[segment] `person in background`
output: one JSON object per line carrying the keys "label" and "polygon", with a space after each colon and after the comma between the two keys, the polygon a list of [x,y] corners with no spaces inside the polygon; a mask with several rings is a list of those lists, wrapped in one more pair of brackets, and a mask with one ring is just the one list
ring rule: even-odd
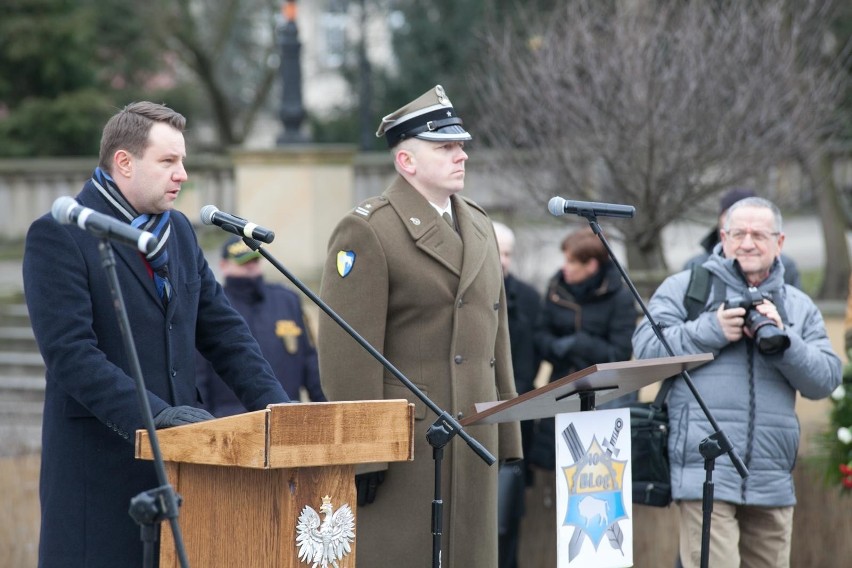
{"label": "person in background", "polygon": [[[603,244],[588,226],[570,233],[560,244],[565,260],[561,269],[550,279],[536,326],[535,342],[544,359],[552,364],[551,382],[595,364],[630,360],[632,353],[631,338],[636,326],[638,315],[631,292],[624,283],[616,267],[611,261]],[[534,465],[550,470],[555,467],[554,419],[539,419],[530,459]],[[638,399],[638,393],[634,392],[603,404],[597,404],[596,409],[619,408]]]}
{"label": "person in background", "polygon": [[[709,566],[785,568],[789,566],[795,493],[792,472],[798,453],[800,429],[795,410],[797,395],[814,400],[828,396],[841,382],[840,358],[833,352],[820,311],[806,294],[783,281],[784,268],[779,259],[785,239],[780,211],[772,202],[752,196],[738,201],[727,210],[721,232],[721,242],[703,265],[712,275],[712,286],[704,311],[691,320],[683,301],[690,281],[689,270],[667,277],[650,299],[648,307],[675,355],[713,353],[714,360],[689,372],[696,387],[750,473],[743,479],[727,456],[716,460],[713,474],[714,492],[709,548]],[[668,395],[670,461],[672,494],[679,512],[680,560],[685,568],[699,567],[702,540],[705,461],[698,449],[699,443],[714,431],[685,381],[676,378]],[[646,318],[632,337],[637,358],[663,357],[669,355]]]}
{"label": "person in background", "polygon": [[[34,221],[27,234],[23,264],[24,289],[34,334],[46,366],[40,482],[41,523],[38,567],[134,568],[144,566],[140,528],[128,514],[131,498],[160,486],[153,462],[134,459],[135,432],[145,427],[136,385],[108,279],[99,253],[100,238],[75,226],[62,225],[47,214]],[[165,106],[149,102],[135,102],[118,111],[103,128],[98,166],[76,198],[82,206],[155,234],[160,245],[147,256],[125,245],[114,246],[115,268],[146,388],[145,393],[157,428],[166,428],[214,418],[199,407],[195,365],[196,348],[208,359],[249,410],[289,401],[241,316],[230,305],[208,265],[189,220],[173,207],[187,176],[185,168],[184,116]]]}
{"label": "person in background", "polygon": [[[687,260],[684,266],[685,270],[702,265],[712,253],[714,248],[720,241],[720,233],[728,210],[733,204],[742,199],[756,196],[755,192],[749,188],[734,187],[725,192],[720,199],[717,225],[699,242],[704,251]],[[801,280],[797,265],[792,258],[782,253],[780,258],[784,268],[784,282],[801,289]]]}
{"label": "person in background", "polygon": [[[499,250],[506,295],[511,353],[516,389],[519,395],[531,391],[534,387],[534,382],[541,360],[536,349],[533,336],[540,306],[540,296],[533,287],[515,277],[510,271],[515,245],[515,236],[510,228],[500,222],[493,222]],[[520,523],[525,511],[524,497],[526,487],[531,484],[532,471],[524,460],[500,465],[499,476],[498,517],[499,551],[498,568],[517,568],[517,561]],[[532,441],[534,421],[524,421],[520,423],[524,455],[528,454]]]}
{"label": "person in background", "polygon": [[[219,266],[225,293],[232,305],[243,317],[278,379],[291,399],[299,401],[303,387],[312,402],[323,402],[327,400],[321,389],[316,350],[297,293],[279,284],[268,283],[263,279],[260,253],[249,248],[240,237],[232,237],[223,244]],[[245,412],[246,408],[215,372],[210,364],[202,365],[199,386],[205,409],[219,417]]]}
{"label": "person in background", "polygon": [[[507,307],[497,243],[489,217],[476,203],[461,196],[465,181],[466,141],[472,140],[440,84],[381,120],[377,135],[385,137],[398,175],[383,194],[360,203],[338,223],[331,236],[321,282],[321,298],[440,408],[460,420],[479,402],[507,400],[516,397],[510,353]],[[433,449],[427,442],[426,431],[438,418],[412,393],[327,316],[319,320],[318,348],[323,388],[330,400],[407,399],[415,405],[414,461],[370,464],[357,470],[358,510],[358,565],[362,567],[399,566],[426,568],[432,565],[433,549],[431,522],[435,483]],[[441,545],[442,565],[469,568],[497,567],[497,467],[489,467],[458,435],[444,448],[441,496],[444,500]],[[500,461],[522,458],[518,423],[469,425],[465,430]]]}

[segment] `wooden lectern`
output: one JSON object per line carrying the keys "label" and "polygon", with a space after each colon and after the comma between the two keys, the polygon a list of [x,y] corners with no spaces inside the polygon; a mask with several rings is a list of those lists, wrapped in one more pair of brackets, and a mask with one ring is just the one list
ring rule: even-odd
{"label": "wooden lectern", "polygon": [[507,401],[477,403],[472,413],[459,422],[464,426],[482,423],[496,423],[554,417],[556,414],[583,410],[583,397],[594,394],[596,403],[603,403],[638,390],[643,387],[699,366],[713,360],[712,353],[596,364]]}
{"label": "wooden lectern", "polygon": [[[157,435],[170,483],[182,498],[179,521],[190,565],[201,567],[292,568],[310,566],[299,561],[296,540],[296,526],[301,512],[308,505],[318,512],[327,496],[336,511],[344,504],[357,511],[353,464],[413,460],[413,405],[404,400],[367,401],[270,405],[267,409],[158,431]],[[160,568],[180,568],[169,523],[162,524]],[[136,458],[153,459],[147,431],[136,432]],[[339,564],[339,568],[355,568],[357,529],[352,551]]]}

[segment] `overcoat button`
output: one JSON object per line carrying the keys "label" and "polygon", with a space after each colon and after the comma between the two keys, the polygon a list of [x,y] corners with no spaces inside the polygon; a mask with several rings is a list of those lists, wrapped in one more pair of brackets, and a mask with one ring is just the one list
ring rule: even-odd
{"label": "overcoat button", "polygon": [[463,419],[464,415],[463,412],[459,411],[457,414],[457,420],[459,420]]}
{"label": "overcoat button", "polygon": [[493,367],[495,366],[496,360],[495,358],[491,358],[490,361],[490,366]]}
{"label": "overcoat button", "polygon": [[498,310],[500,305],[499,302],[498,302],[493,305],[494,310]]}
{"label": "overcoat button", "polygon": [[454,362],[457,364],[461,364],[463,361],[463,357],[460,355],[456,355],[454,358]]}

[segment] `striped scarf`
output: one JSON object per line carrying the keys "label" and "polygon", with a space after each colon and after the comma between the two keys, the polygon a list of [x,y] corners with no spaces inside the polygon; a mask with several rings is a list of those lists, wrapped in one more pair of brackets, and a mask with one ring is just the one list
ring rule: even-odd
{"label": "striped scarf", "polygon": [[146,258],[154,272],[154,280],[160,297],[166,302],[171,296],[171,287],[168,277],[168,253],[166,244],[171,234],[170,211],[155,215],[149,214],[139,214],[125,198],[109,174],[98,167],[93,173],[92,182],[114,213],[117,218],[126,222],[135,228],[152,233],[158,239],[158,245]]}

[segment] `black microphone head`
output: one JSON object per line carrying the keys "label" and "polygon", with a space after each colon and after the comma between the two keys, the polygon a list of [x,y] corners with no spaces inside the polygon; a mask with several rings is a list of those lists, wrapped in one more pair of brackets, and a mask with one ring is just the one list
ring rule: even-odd
{"label": "black microphone head", "polygon": [[213,224],[213,215],[220,210],[216,206],[212,205],[207,205],[201,208],[200,214],[201,222],[206,225],[210,225]]}
{"label": "black microphone head", "polygon": [[555,216],[561,216],[565,214],[564,206],[566,201],[563,197],[555,196],[549,201],[548,205],[548,209],[551,214]]}
{"label": "black microphone head", "polygon": [[72,222],[71,215],[72,210],[80,204],[73,198],[68,196],[63,196],[56,199],[52,205],[51,212],[52,217],[61,224],[68,224]]}

